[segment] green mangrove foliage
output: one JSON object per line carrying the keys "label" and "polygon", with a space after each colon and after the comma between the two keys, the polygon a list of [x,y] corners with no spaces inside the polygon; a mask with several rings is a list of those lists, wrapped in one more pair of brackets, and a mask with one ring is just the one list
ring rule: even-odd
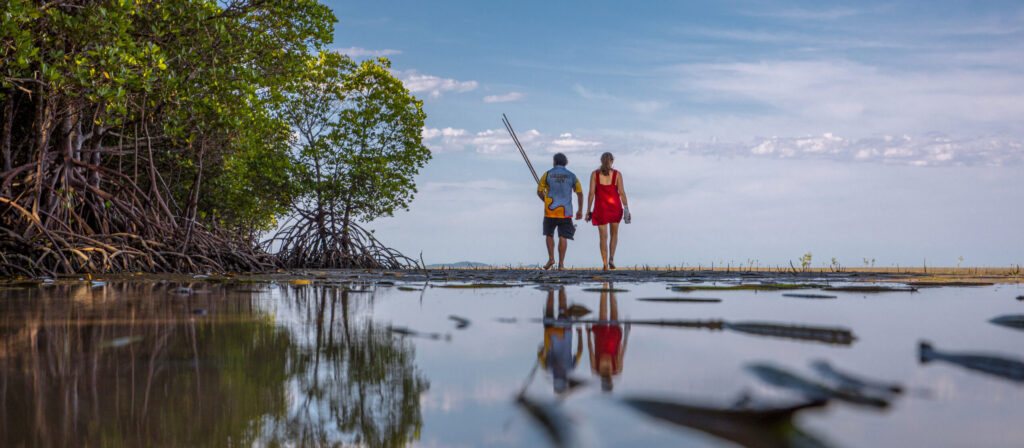
{"label": "green mangrove foliage", "polygon": [[296,87],[296,97],[282,115],[297,132],[293,144],[301,170],[297,175],[298,192],[290,219],[267,244],[270,249],[279,244],[278,253],[285,266],[335,268],[358,267],[397,267],[414,261],[384,246],[369,232],[358,224],[391,215],[398,209],[407,208],[416,191],[414,177],[432,156],[423,144],[421,132],[425,118],[422,105],[389,71],[390,64],[386,59],[368,60],[356,65],[346,57],[323,52],[309,70],[315,81]]}
{"label": "green mangrove foliage", "polygon": [[[63,1],[3,0],[0,18],[0,275],[96,271],[151,271],[254,270],[280,266],[280,260],[259,248],[258,235],[279,226],[278,218],[320,193],[333,210],[349,209],[339,216],[366,220],[386,215],[412,198],[407,164],[387,161],[408,138],[407,130],[423,124],[419,102],[409,111],[395,109],[377,91],[403,91],[399,82],[388,75],[383,60],[358,66],[342,57],[324,57],[336,21],[330,9],[315,0],[76,0]],[[329,170],[315,177],[305,165],[314,158],[307,153],[296,154],[290,110],[325,77],[310,68],[325,59],[337,60],[346,82],[337,88],[350,114],[331,133],[363,133],[331,136],[332,145],[315,147]],[[315,186],[328,176],[345,178],[346,185]],[[397,185],[378,181],[389,178],[386,169],[397,169]],[[364,185],[380,186],[376,191],[360,191]],[[418,155],[420,167],[429,156]],[[426,153],[415,140],[417,154]],[[394,120],[398,125],[373,120]]]}

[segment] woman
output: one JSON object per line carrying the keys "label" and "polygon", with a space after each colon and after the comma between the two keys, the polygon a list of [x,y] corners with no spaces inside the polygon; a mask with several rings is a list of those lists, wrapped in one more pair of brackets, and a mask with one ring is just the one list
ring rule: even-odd
{"label": "woman", "polygon": [[598,227],[600,238],[600,249],[603,265],[603,270],[615,269],[614,256],[617,244],[617,236],[619,223],[625,213],[625,219],[628,224],[631,218],[628,209],[627,199],[624,189],[622,177],[618,171],[611,169],[614,159],[611,153],[605,152],[601,157],[601,168],[593,172],[590,178],[587,213],[586,219]]}
{"label": "woman", "polygon": [[[603,391],[610,392],[613,386],[612,377],[621,373],[630,331],[630,324],[619,325],[617,303],[613,285],[605,283],[605,292],[601,292],[599,315],[599,323],[587,326],[588,356],[593,373],[601,377],[601,387]],[[608,301],[610,295],[610,316]],[[623,326],[626,331],[623,335]]]}

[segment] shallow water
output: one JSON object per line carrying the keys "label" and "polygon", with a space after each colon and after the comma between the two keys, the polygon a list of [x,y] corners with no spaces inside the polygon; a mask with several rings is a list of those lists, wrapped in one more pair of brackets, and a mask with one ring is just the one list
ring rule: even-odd
{"label": "shallow water", "polygon": [[[142,445],[209,446],[358,444],[372,446],[539,446],[550,444],[573,446],[779,446],[796,443],[798,433],[823,446],[1021,446],[1024,442],[1024,382],[940,360],[921,363],[918,342],[929,341],[941,353],[981,353],[1024,362],[1024,331],[987,322],[998,315],[1024,314],[1021,285],[925,288],[915,292],[856,293],[803,289],[799,293],[837,296],[825,299],[782,296],[795,291],[709,290],[678,292],[666,288],[681,281],[599,283],[491,288],[441,288],[393,278],[394,284],[376,284],[372,277],[357,285],[326,275],[302,285],[282,280],[251,283],[216,283],[195,279],[108,281],[104,285],[76,282],[0,290],[0,446]],[[626,403],[631,399],[651,399],[683,405],[720,424],[715,410],[770,408],[809,401],[808,393],[777,385],[755,374],[754,364],[774,366],[817,384],[832,384],[810,367],[816,359],[861,377],[903,385],[905,393],[886,397],[888,408],[831,399],[824,406],[801,410],[780,429],[743,420],[716,435],[705,419],[685,426],[653,417]],[[558,360],[542,356],[546,333],[550,339],[550,352],[567,347],[570,366],[556,375]],[[593,312],[557,320],[562,297],[566,308],[576,303]],[[720,302],[661,302],[640,298],[718,298]],[[615,373],[599,375],[590,360],[603,358]],[[649,325],[666,320],[686,322],[687,326]],[[619,322],[608,322],[614,302]],[[600,354],[622,352],[621,361]],[[550,299],[551,318],[543,320]],[[600,316],[602,299],[609,315]]]}

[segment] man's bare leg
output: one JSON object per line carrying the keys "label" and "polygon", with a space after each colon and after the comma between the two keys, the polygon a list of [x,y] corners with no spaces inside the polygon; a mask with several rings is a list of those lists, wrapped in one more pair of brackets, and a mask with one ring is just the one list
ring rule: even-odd
{"label": "man's bare leg", "polygon": [[567,239],[560,236],[559,239],[558,249],[559,253],[558,270],[564,270],[564,261],[565,255],[567,248]]}
{"label": "man's bare leg", "polygon": [[553,236],[546,236],[546,245],[549,258],[547,262],[542,269],[549,269],[553,266],[555,262],[554,253],[554,240]]}
{"label": "man's bare leg", "polygon": [[598,226],[599,234],[599,245],[603,266],[602,270],[608,270],[608,244],[608,227],[607,223],[602,225]]}
{"label": "man's bare leg", "polygon": [[613,222],[609,224],[610,228],[610,237],[608,247],[608,267],[611,269],[615,269],[615,266],[613,262],[616,249],[617,245],[617,238],[619,223],[617,222]]}

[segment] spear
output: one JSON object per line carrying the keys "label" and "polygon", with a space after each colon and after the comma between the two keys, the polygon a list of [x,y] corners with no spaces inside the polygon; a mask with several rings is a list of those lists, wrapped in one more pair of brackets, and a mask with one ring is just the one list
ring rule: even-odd
{"label": "spear", "polygon": [[504,113],[502,114],[503,118],[502,121],[515,144],[519,150],[523,158],[530,170],[536,182],[539,184],[539,178],[525,151],[515,133],[506,115]]}

